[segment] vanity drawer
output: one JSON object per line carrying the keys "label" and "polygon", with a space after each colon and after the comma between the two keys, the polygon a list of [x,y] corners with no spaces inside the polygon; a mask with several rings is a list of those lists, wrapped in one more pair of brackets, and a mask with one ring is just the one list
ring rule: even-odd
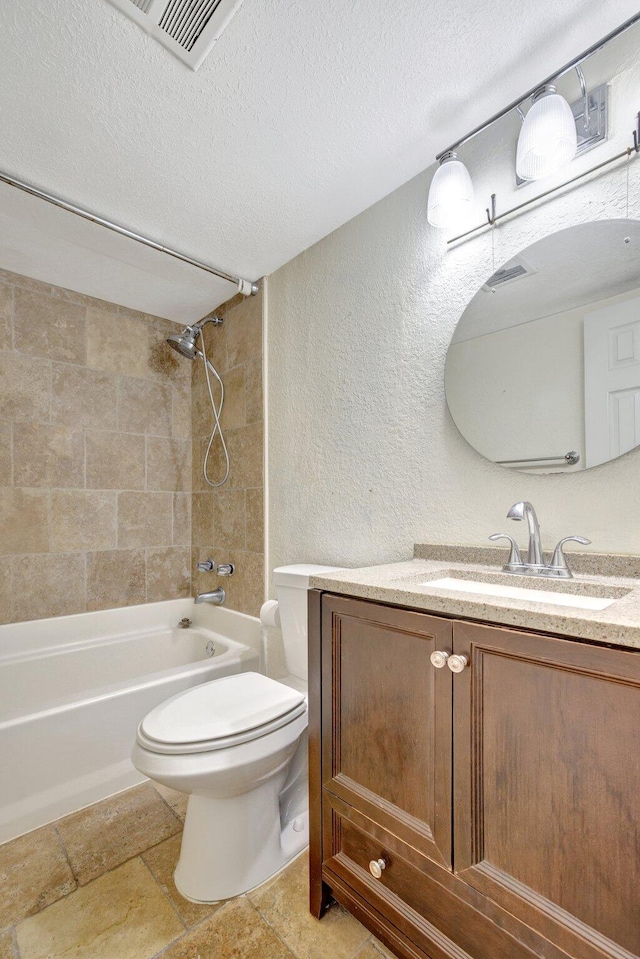
{"label": "vanity drawer", "polygon": [[[350,895],[368,904],[389,923],[391,928],[414,943],[418,951],[398,949],[400,954],[423,955],[436,959],[447,957],[478,959],[532,959],[541,952],[529,948],[499,925],[439,883],[433,873],[433,864],[418,852],[373,823],[369,823],[355,811],[344,810],[344,816],[335,807],[343,805],[340,801],[325,794],[325,824],[331,823],[331,849],[326,850],[322,877],[337,893],[343,883],[347,888],[347,902],[351,903]],[[370,863],[378,877],[373,876]]]}

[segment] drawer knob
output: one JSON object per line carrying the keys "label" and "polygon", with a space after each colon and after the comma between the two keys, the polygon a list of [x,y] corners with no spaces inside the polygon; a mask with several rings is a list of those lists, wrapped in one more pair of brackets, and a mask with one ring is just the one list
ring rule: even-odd
{"label": "drawer knob", "polygon": [[430,660],[432,664],[435,668],[443,668],[447,662],[450,654],[447,651],[436,650],[430,654]]}
{"label": "drawer knob", "polygon": [[379,859],[370,861],[369,866],[369,871],[376,879],[380,879],[383,871],[386,867],[386,862],[384,858],[379,858]]}
{"label": "drawer knob", "polygon": [[448,658],[447,664],[450,670],[454,673],[461,673],[468,664],[468,658],[463,655],[453,655]]}

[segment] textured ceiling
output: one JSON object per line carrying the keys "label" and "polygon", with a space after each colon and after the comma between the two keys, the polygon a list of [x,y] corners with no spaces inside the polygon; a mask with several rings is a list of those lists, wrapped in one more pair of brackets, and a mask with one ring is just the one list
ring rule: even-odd
{"label": "textured ceiling", "polygon": [[[631,0],[569,0],[523,4],[520,0],[407,0],[326,0],[321,4],[291,0],[246,0],[199,71],[192,72],[105,0],[48,0],[44,3],[5,0],[0,6],[0,129],[0,168],[224,269],[252,279],[267,274],[431,164],[434,154],[637,11]],[[172,298],[163,309],[170,316],[181,282],[186,293],[192,286],[193,270],[172,273]],[[14,261],[22,257],[0,194],[4,251],[13,245]],[[157,267],[142,270],[139,286],[162,274],[162,255]],[[125,277],[115,301],[133,300]],[[24,270],[37,273],[37,255]],[[120,259],[136,259],[123,245]],[[102,282],[107,294],[114,282],[110,276]],[[79,229],[78,250],[87,245]],[[162,294],[155,310],[163,310]]]}

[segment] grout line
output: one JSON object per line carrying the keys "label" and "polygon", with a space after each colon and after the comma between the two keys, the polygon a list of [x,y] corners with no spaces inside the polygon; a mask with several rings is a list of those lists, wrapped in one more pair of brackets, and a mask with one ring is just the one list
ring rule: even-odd
{"label": "grout line", "polygon": [[20,959],[20,952],[17,939],[17,932],[15,924],[13,927],[11,927],[10,933],[12,941],[12,947],[15,959]]}
{"label": "grout line", "polygon": [[73,866],[65,844],[58,830],[58,826],[54,824],[53,829],[57,838],[59,845],[68,864],[73,878],[76,883],[76,888],[80,888],[79,879]]}
{"label": "grout line", "polygon": [[175,817],[180,823],[182,828],[184,827],[184,822],[177,812],[173,808],[168,802],[156,788],[152,783],[152,788],[156,794],[167,807]]}
{"label": "grout line", "polygon": [[82,431],[83,439],[83,488],[88,490],[87,479],[87,428],[83,427]]}
{"label": "grout line", "polygon": [[287,941],[283,937],[273,925],[266,916],[252,900],[248,899],[251,905],[262,920],[271,930],[291,955],[297,959],[307,959],[307,954],[299,955]]}
{"label": "grout line", "polygon": [[[151,868],[144,858],[145,853],[140,853],[139,857],[152,879],[159,889],[163,896],[169,904],[186,931],[189,928],[186,922],[181,915],[176,905],[168,894],[161,882],[158,879],[153,872]],[[172,939],[172,943],[176,941]]]}
{"label": "grout line", "polygon": [[10,485],[15,487],[15,420],[9,420],[9,438],[10,468]]}
{"label": "grout line", "polygon": [[[159,959],[169,951],[176,944],[185,939],[185,937],[194,932],[211,919],[213,915],[217,915],[225,910],[226,907],[242,898],[246,899],[246,895],[243,894],[230,900],[226,900],[219,906],[213,909],[211,913],[199,920],[194,924],[186,929],[185,933],[170,942],[150,959]],[[201,959],[198,955],[197,959]]]}
{"label": "grout line", "polygon": [[[167,954],[169,950],[179,943],[184,940],[191,930],[186,928],[184,933],[178,937],[174,939],[164,947],[157,953],[152,956],[151,959],[161,959],[162,956]],[[200,959],[199,955],[196,959]]]}

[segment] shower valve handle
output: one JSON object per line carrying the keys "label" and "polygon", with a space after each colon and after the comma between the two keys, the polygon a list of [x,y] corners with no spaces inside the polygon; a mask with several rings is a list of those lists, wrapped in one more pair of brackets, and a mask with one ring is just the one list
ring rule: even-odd
{"label": "shower valve handle", "polygon": [[220,576],[229,576],[233,574],[235,569],[234,564],[228,563],[230,564],[222,564],[218,565],[217,570],[217,574]]}
{"label": "shower valve handle", "polygon": [[207,559],[206,561],[200,561],[196,563],[196,567],[199,572],[210,572],[215,571],[216,567],[215,561],[211,559]]}

